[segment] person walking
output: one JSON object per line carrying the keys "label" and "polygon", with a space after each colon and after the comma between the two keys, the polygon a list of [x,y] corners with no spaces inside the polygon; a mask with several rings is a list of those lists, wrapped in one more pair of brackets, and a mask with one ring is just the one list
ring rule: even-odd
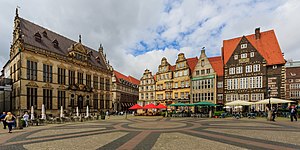
{"label": "person walking", "polygon": [[24,119],[26,127],[28,127],[28,123],[29,117],[28,112],[25,112],[24,116],[23,114],[23,119]]}
{"label": "person walking", "polygon": [[13,133],[11,132],[12,128],[13,124],[14,124],[15,116],[13,116],[11,112],[8,112],[4,119],[7,123],[9,131],[8,133]]}
{"label": "person walking", "polygon": [[4,119],[6,116],[6,112],[2,112],[4,113],[0,116],[0,119],[3,123],[3,129],[6,129],[7,124],[5,120]]}
{"label": "person walking", "polygon": [[296,122],[297,120],[297,110],[295,106],[292,106],[291,109],[290,114],[291,112],[291,121],[292,123],[294,118]]}
{"label": "person walking", "polygon": [[272,112],[272,121],[275,121],[276,114],[277,112],[276,113],[276,109],[277,108],[273,107]]}

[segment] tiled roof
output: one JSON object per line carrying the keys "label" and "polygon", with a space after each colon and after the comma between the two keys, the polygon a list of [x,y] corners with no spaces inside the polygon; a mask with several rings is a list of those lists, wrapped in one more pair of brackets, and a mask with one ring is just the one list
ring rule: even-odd
{"label": "tiled roof", "polygon": [[[22,38],[24,41],[24,43],[36,47],[58,54],[65,56],[68,56],[68,48],[69,48],[74,44],[78,43],[54,32],[47,29],[31,22],[22,18],[19,17],[20,21],[20,27],[22,36],[23,34]],[[84,46],[85,49],[92,52],[91,55],[90,59],[88,61],[94,66],[96,66],[102,68],[107,69],[105,62],[102,58],[103,57],[98,57],[100,58],[100,62],[97,61],[96,58],[99,54],[98,55],[99,52],[90,48],[86,46]],[[39,42],[35,40],[35,36],[34,36],[38,31],[41,36],[41,41]],[[56,39],[58,43],[58,47],[56,48],[53,43]],[[48,35],[46,36],[42,35],[44,31]]]}
{"label": "tiled roof", "polygon": [[154,81],[156,81],[156,75],[152,76],[154,77]]}
{"label": "tiled roof", "polygon": [[126,76],[123,74],[115,70],[114,69],[115,78],[116,76],[118,83],[120,79],[126,80],[127,81],[133,84],[138,85],[140,84],[140,81],[137,79],[131,76]]}
{"label": "tiled roof", "polygon": [[[280,47],[275,34],[274,30],[268,30],[270,31],[260,32],[260,35],[261,33],[260,39],[256,40],[255,38],[255,34],[253,34],[245,36],[247,39],[267,61],[267,65],[282,64],[286,63],[285,62]],[[242,37],[226,40],[223,41],[224,59],[224,63],[225,65],[236,48]]]}
{"label": "tiled roof", "polygon": [[223,76],[223,62],[221,56],[215,56],[217,57],[212,57],[208,58],[209,61],[212,66],[212,67],[217,74],[217,76]]}
{"label": "tiled roof", "polygon": [[170,66],[170,70],[173,71],[175,71],[176,67],[176,65],[172,65],[174,66]]}
{"label": "tiled roof", "polygon": [[198,60],[198,58],[196,57],[192,57],[194,58],[188,58],[187,61],[189,68],[190,66],[191,72],[193,72],[197,64]]}

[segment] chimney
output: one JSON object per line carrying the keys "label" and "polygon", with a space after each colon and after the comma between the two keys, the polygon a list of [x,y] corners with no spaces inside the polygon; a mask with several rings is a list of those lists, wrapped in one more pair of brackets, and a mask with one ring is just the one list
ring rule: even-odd
{"label": "chimney", "polygon": [[260,27],[259,27],[255,29],[255,38],[256,40],[260,39],[261,34],[260,33]]}

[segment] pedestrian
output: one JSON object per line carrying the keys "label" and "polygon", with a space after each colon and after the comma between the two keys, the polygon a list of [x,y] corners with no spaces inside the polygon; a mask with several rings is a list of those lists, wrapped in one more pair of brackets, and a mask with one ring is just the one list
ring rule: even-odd
{"label": "pedestrian", "polygon": [[0,119],[3,123],[3,129],[6,129],[7,124],[5,120],[4,119],[6,116],[6,112],[2,112],[4,113],[0,116]]}
{"label": "pedestrian", "polygon": [[15,116],[13,116],[11,112],[8,112],[5,118],[4,119],[7,123],[9,131],[8,133],[13,133],[11,132],[12,128],[13,124],[14,124]]}
{"label": "pedestrian", "polygon": [[24,119],[26,127],[28,127],[28,123],[29,117],[28,112],[25,112],[24,116],[23,114],[23,119]]}
{"label": "pedestrian", "polygon": [[277,112],[275,107],[273,107],[272,112],[272,121],[275,121],[276,114]]}
{"label": "pedestrian", "polygon": [[108,109],[106,112],[107,119],[108,118],[109,119],[110,118]]}
{"label": "pedestrian", "polygon": [[290,114],[291,112],[291,121],[292,123],[294,118],[296,122],[297,120],[297,110],[295,106],[292,106],[291,109]]}

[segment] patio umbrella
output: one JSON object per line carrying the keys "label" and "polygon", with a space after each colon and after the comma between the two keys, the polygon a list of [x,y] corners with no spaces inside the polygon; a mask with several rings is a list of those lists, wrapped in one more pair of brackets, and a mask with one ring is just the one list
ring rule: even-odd
{"label": "patio umbrella", "polygon": [[45,109],[45,105],[43,103],[42,106],[42,113],[41,117],[43,117],[40,119],[46,119]]}
{"label": "patio umbrella", "polygon": [[152,103],[149,104],[144,106],[143,109],[156,109],[157,107]]}
{"label": "patio umbrella", "polygon": [[174,104],[169,105],[171,106],[187,106],[187,104],[181,103],[176,103]]}
{"label": "patio umbrella", "polygon": [[199,103],[195,103],[194,105],[205,106],[218,106],[216,104],[209,102],[197,102]]}
{"label": "patio umbrella", "polygon": [[90,116],[89,115],[89,107],[87,105],[86,110],[86,117]]}
{"label": "patio umbrella", "polygon": [[254,104],[254,103],[246,101],[238,100],[234,101],[224,104],[227,106],[245,106],[249,105]]}
{"label": "patio umbrella", "polygon": [[272,104],[285,103],[290,103],[295,101],[293,101],[287,100],[275,98],[272,98],[268,99],[261,100],[255,103],[256,104],[269,104],[269,100],[270,100],[271,105]]}
{"label": "patio umbrella", "polygon": [[166,109],[168,107],[164,106],[166,105],[160,104],[155,107],[158,109]]}
{"label": "patio umbrella", "polygon": [[60,115],[61,119],[63,116],[63,106],[61,106]]}
{"label": "patio umbrella", "polygon": [[77,106],[76,109],[76,116],[79,117],[79,111]]}
{"label": "patio umbrella", "polygon": [[137,104],[136,104],[128,109],[130,109],[130,110],[143,109],[143,107]]}
{"label": "patio umbrella", "polygon": [[34,120],[34,108],[35,107],[31,106],[31,118],[29,119]]}

